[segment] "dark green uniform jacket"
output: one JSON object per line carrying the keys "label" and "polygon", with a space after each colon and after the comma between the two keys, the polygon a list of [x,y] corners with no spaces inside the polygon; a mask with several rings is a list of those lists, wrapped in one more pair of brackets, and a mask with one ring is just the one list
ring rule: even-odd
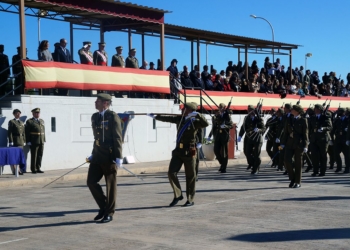
{"label": "dark green uniform jacket", "polygon": [[35,118],[32,118],[26,121],[25,129],[25,133],[26,141],[28,144],[29,142],[33,145],[38,145],[43,144],[46,142],[45,135],[45,125],[43,120],[39,118],[37,121]]}
{"label": "dark green uniform jacket", "polygon": [[13,146],[24,146],[25,141],[26,143],[25,134],[24,123],[20,120],[13,119],[9,121],[8,126],[8,139],[9,143],[13,143]]}
{"label": "dark green uniform jacket", "polygon": [[122,158],[122,121],[118,115],[114,111],[106,110],[102,119],[99,112],[93,114],[91,118],[93,132],[94,138],[94,142],[92,154],[92,163],[101,163],[99,164],[111,163],[117,159],[115,158]]}

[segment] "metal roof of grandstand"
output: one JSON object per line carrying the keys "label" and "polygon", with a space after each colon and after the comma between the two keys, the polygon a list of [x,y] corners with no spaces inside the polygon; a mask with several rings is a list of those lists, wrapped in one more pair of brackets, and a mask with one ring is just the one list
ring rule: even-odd
{"label": "metal roof of grandstand", "polygon": [[[246,44],[250,49],[261,48],[272,48],[286,50],[293,49],[297,49],[300,45],[286,43],[253,38],[239,36],[217,32],[198,29],[170,24],[165,24],[165,34],[168,36],[173,36],[174,38],[190,40],[204,40],[209,43],[215,45],[221,45],[231,47],[240,48],[244,48]],[[159,29],[153,26],[144,27],[136,28],[137,31],[142,32],[159,33]]]}
{"label": "metal roof of grandstand", "polygon": [[[75,17],[92,18],[96,19],[121,18],[131,19],[144,22],[159,23],[164,23],[164,13],[170,13],[170,11],[134,4],[129,2],[125,2],[110,0],[97,0],[91,1],[69,0],[25,0],[25,8],[32,8],[54,12],[64,15],[72,15]],[[0,0],[0,2],[6,3],[12,5],[18,5],[18,0]]]}

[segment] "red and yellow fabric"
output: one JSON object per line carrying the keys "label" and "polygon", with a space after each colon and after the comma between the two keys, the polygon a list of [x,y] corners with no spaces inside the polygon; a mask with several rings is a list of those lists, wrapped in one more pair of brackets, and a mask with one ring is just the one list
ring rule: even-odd
{"label": "red and yellow fabric", "polygon": [[22,61],[24,67],[25,77],[25,87],[30,89],[35,88],[43,89],[52,88],[77,89],[82,90],[99,90],[122,91],[131,91],[152,92],[168,94],[170,93],[169,84],[169,72],[165,71],[144,70],[127,68],[109,67],[103,67],[91,65],[62,63],[56,62],[42,62],[26,60]]}
{"label": "red and yellow fabric", "polygon": [[[272,108],[277,108],[281,107],[283,103],[291,103],[292,105],[296,104],[300,97],[301,96],[295,95],[287,95],[287,98],[281,99],[279,95],[275,94],[246,93],[240,92],[230,92],[210,91],[205,91],[208,95],[207,97],[202,91],[202,104],[205,109],[209,110],[213,109],[217,109],[214,102],[218,105],[220,103],[224,103],[227,105],[233,96],[230,108],[232,110],[247,110],[247,105],[255,105],[255,107],[261,98],[263,101],[263,110],[269,110]],[[307,96],[300,99],[300,105],[305,109],[316,104],[323,104],[328,98],[327,105],[330,99],[331,101],[329,110],[335,110],[339,108],[339,104],[343,107],[350,107],[350,98],[342,97],[334,97],[324,96],[320,99],[316,97]],[[184,95],[180,95],[180,100],[184,102],[195,102],[200,105],[200,92],[196,90],[186,90],[186,100]],[[182,89],[181,91],[183,94],[184,92]]]}

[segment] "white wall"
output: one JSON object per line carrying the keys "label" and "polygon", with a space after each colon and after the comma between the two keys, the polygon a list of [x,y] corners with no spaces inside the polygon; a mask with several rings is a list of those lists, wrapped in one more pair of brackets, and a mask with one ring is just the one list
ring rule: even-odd
{"label": "white wall", "polygon": [[[91,154],[93,143],[93,136],[91,126],[91,115],[96,111],[94,107],[95,97],[68,97],[46,96],[35,96],[23,95],[21,102],[12,102],[12,109],[6,108],[1,109],[3,116],[0,120],[0,147],[7,147],[7,132],[8,120],[13,119],[12,110],[18,108],[22,113],[22,120],[24,121],[32,117],[31,110],[38,107],[42,110],[40,116],[45,122],[46,138],[42,167],[43,171],[48,170],[72,168],[84,163],[86,157]],[[176,126],[173,124],[156,121],[156,126],[154,130],[153,125],[153,119],[147,116],[144,115],[140,116],[136,116],[130,123],[127,130],[123,147],[123,156],[134,156],[136,162],[146,162],[170,160],[171,156],[171,151],[175,148],[176,130]],[[133,111],[136,113],[180,113],[179,106],[173,104],[173,100],[159,99],[144,99],[114,98],[111,109],[118,113],[123,113],[126,111]],[[239,129],[243,122],[243,115],[233,115],[232,118],[234,122],[238,123]],[[27,171],[30,171],[30,155],[28,147],[24,148],[27,158]],[[56,132],[51,132],[51,118],[56,117]],[[211,118],[207,116],[210,125],[206,130],[206,138],[211,130]],[[9,172],[10,167],[5,167],[5,173]],[[240,152],[243,148],[243,144],[239,143]]]}

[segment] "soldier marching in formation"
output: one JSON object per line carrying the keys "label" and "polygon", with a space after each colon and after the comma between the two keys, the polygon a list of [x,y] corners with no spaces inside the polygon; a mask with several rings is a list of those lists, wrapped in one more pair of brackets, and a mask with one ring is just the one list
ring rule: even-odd
{"label": "soldier marching in formation", "polygon": [[196,171],[195,169],[197,152],[196,143],[196,137],[198,130],[206,127],[209,125],[205,117],[196,111],[198,105],[195,103],[185,103],[184,107],[182,110],[182,116],[170,116],[147,114],[154,119],[165,122],[175,123],[178,131],[177,134],[176,147],[172,152],[172,156],[169,167],[168,174],[169,181],[173,189],[174,195],[173,201],[171,202],[169,206],[175,206],[179,201],[183,199],[182,190],[177,175],[183,165],[184,165],[186,178],[186,190],[187,202],[182,206],[193,206],[194,202],[196,178]]}
{"label": "soldier marching in formation", "polygon": [[261,161],[260,155],[261,153],[261,149],[263,142],[263,138],[262,136],[265,132],[265,126],[259,114],[259,110],[255,110],[253,105],[248,105],[248,115],[244,118],[244,122],[239,132],[238,142],[240,142],[244,134],[246,135],[244,139],[244,153],[247,159],[248,165],[248,169],[252,168],[251,174],[258,174],[259,172]]}
{"label": "soldier marching in formation", "polygon": [[219,110],[217,114],[213,118],[212,134],[215,134],[214,139],[215,137],[214,144],[214,151],[216,158],[220,164],[219,172],[226,173],[226,170],[228,162],[228,143],[230,139],[230,131],[233,127],[233,123],[230,116],[231,112],[228,110],[226,110],[226,105],[223,103],[219,103]]}

